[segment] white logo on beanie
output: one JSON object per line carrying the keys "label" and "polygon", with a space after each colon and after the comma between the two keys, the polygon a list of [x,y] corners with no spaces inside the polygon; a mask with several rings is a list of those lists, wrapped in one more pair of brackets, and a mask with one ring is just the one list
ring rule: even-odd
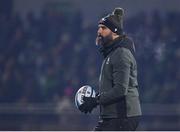
{"label": "white logo on beanie", "polygon": [[106,21],[106,19],[104,18],[102,18],[102,21]]}

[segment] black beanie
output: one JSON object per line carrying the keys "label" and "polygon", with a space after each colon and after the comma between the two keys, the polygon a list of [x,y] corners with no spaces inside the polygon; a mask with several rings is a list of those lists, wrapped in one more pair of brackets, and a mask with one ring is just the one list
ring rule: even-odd
{"label": "black beanie", "polygon": [[123,20],[124,10],[121,8],[115,8],[113,12],[111,12],[113,13],[106,16],[99,21],[99,24],[105,25],[107,27],[113,32],[119,35],[121,35],[123,32]]}

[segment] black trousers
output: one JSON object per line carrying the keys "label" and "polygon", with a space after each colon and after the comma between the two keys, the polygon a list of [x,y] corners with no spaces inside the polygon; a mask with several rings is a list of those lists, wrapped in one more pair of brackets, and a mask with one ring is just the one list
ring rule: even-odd
{"label": "black trousers", "polygon": [[97,131],[135,131],[138,126],[140,119],[140,117],[138,116],[136,117],[129,117],[121,119],[122,118],[109,118],[101,119],[98,123],[98,124],[95,128],[94,130]]}

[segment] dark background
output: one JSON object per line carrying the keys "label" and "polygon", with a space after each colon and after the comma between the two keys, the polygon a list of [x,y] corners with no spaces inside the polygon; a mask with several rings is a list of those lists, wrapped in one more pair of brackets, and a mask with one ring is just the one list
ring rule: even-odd
{"label": "dark background", "polygon": [[142,105],[143,116],[138,130],[180,130],[180,98],[179,94],[180,78],[180,25],[180,11],[179,7],[180,3],[178,0],[153,0],[149,1],[145,0],[93,0],[89,1],[81,0],[0,0],[0,130],[75,130],[92,130],[96,124],[98,119],[98,109],[94,110],[92,114],[85,115],[79,112],[74,105],[74,95],[79,88],[84,85],[89,84],[96,90],[98,89],[98,80],[102,58],[95,44],[95,39],[97,30],[98,20],[112,11],[116,7],[123,7],[125,11],[124,26],[124,30],[129,36],[133,38],[136,46],[138,67],[138,75],[140,98]]}

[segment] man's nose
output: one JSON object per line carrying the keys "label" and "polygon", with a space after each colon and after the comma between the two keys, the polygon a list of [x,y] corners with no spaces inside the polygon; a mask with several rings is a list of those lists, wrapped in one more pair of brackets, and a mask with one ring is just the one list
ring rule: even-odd
{"label": "man's nose", "polygon": [[97,32],[98,35],[100,35],[102,30],[101,29],[100,27]]}

